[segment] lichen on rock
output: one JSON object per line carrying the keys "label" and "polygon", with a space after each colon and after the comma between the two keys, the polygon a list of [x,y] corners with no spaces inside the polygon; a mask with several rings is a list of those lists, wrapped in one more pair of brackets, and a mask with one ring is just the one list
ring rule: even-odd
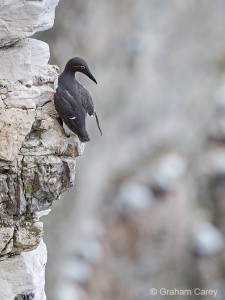
{"label": "lichen on rock", "polygon": [[[12,219],[11,225],[0,224],[0,234],[3,238],[0,247],[0,256],[16,252],[31,250],[37,247],[42,238],[43,231],[40,227],[36,228],[37,220],[35,221],[34,213],[48,209],[54,200],[59,198],[61,193],[75,184],[75,158],[83,152],[84,146],[75,135],[67,139],[59,120],[53,104],[54,93],[52,84],[58,76],[57,67],[48,65],[49,55],[49,48],[46,43],[30,38],[19,42],[13,47],[1,49],[0,64],[0,95],[1,99],[0,106],[0,215],[2,219]],[[15,223],[15,218],[20,218],[19,224]]]}
{"label": "lichen on rock", "polygon": [[42,300],[46,299],[44,288],[47,253],[43,240],[43,224],[39,220],[40,216],[49,212],[53,201],[59,198],[60,194],[75,184],[75,173],[76,157],[82,154],[84,146],[75,135],[73,137],[67,138],[59,121],[53,102],[54,95],[53,84],[58,75],[58,67],[48,65],[50,54],[48,45],[41,41],[29,38],[34,32],[50,28],[53,24],[56,6],[59,0],[26,1],[0,0],[1,9],[0,14],[0,109],[0,265],[0,300],[17,299],[29,299]]}
{"label": "lichen on rock", "polygon": [[[83,152],[84,146],[75,135],[70,138],[66,137],[57,117],[53,102],[54,93],[52,85],[57,76],[56,68],[48,65],[49,53],[48,45],[40,41],[29,39],[18,44],[12,49],[4,49],[3,54],[0,58],[0,62],[4,71],[0,71],[0,82],[3,107],[0,108],[0,213],[2,217],[14,218],[24,216],[31,216],[30,220],[21,218],[19,226],[15,227],[15,223],[10,227],[0,227],[5,242],[0,247],[0,255],[29,250],[37,246],[43,235],[43,229],[35,230],[33,215],[36,211],[48,210],[54,200],[58,198],[61,193],[75,184],[75,158]],[[14,236],[9,242],[13,245],[8,246],[10,237],[9,231],[14,229]],[[18,65],[14,69],[15,55],[18,60]],[[7,68],[13,71],[7,75]]]}

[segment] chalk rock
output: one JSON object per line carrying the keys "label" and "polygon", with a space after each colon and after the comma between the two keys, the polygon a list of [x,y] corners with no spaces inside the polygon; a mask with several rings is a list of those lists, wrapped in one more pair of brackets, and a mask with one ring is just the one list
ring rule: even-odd
{"label": "chalk rock", "polygon": [[[54,200],[59,198],[61,193],[75,184],[75,157],[82,154],[85,145],[75,136],[67,138],[57,118],[58,117],[53,104],[54,92],[51,86],[58,76],[57,67],[48,65],[49,55],[49,46],[44,42],[30,38],[22,39],[39,30],[43,30],[51,27],[54,19],[54,10],[59,0],[26,1],[0,0],[1,7],[0,16],[0,47],[15,44],[11,47],[1,47],[0,52],[0,155],[0,210],[1,218],[9,220],[0,224],[0,260],[23,251],[29,251],[36,248],[42,239],[43,233],[42,223],[38,222],[34,214],[48,209]],[[23,296],[18,294],[18,299]]]}
{"label": "chalk rock", "polygon": [[[14,229],[11,227],[0,227],[0,252],[1,254],[3,250],[5,250],[10,243],[13,237]],[[9,248],[7,252],[6,250],[6,253],[12,250],[12,246],[10,250]]]}
{"label": "chalk rock", "polygon": [[75,168],[76,162],[74,159],[55,157],[57,156],[39,156],[41,157],[26,156],[23,161],[23,165],[22,180],[26,188],[26,200],[30,199],[32,212],[44,210],[48,209],[51,205],[53,200],[58,199],[59,195],[64,191],[73,186],[75,182]]}
{"label": "chalk rock", "polygon": [[12,161],[16,158],[18,154],[26,135],[30,132],[32,125],[35,120],[35,110],[33,109],[26,110],[13,108],[11,109],[5,109],[1,108],[0,111],[0,160]]}
{"label": "chalk rock", "polygon": [[19,253],[23,251],[27,251],[35,249],[39,244],[43,236],[43,223],[38,221],[35,217],[31,216],[17,216],[14,220],[9,218],[2,215],[0,223],[0,260],[3,260],[11,255],[15,253]]}
{"label": "chalk rock", "polygon": [[38,156],[19,156],[16,166],[11,165],[0,168],[0,198],[1,199],[0,213],[8,215],[19,215],[48,209],[51,205],[53,200],[57,199],[61,193],[74,185],[75,181],[75,171],[76,161],[72,158],[42,155]]}
{"label": "chalk rock", "polygon": [[40,242],[42,238],[43,234],[43,223],[41,222],[37,222],[33,223],[29,222],[23,223],[24,227],[20,228],[17,229],[19,230],[15,230],[14,238],[14,242],[13,244],[14,248],[13,251],[18,252],[35,249]]}
{"label": "chalk rock", "polygon": [[[13,238],[5,238],[0,245],[0,260],[15,253],[31,250],[37,247],[43,235],[42,225],[34,217],[34,213],[48,209],[54,200],[58,199],[61,193],[74,185],[75,179],[75,158],[83,152],[85,144],[81,143],[75,135],[71,138],[67,138],[58,120],[53,101],[54,92],[51,86],[57,77],[57,66],[48,66],[49,54],[49,48],[46,43],[28,38],[19,42],[12,47],[0,49],[0,128],[0,213],[3,217],[7,216],[12,222]],[[38,6],[49,1],[31,1]],[[5,224],[6,229],[5,234],[10,226]]]}
{"label": "chalk rock", "polygon": [[[48,44],[38,40],[32,39],[27,39],[20,42],[14,47],[6,48],[1,49],[0,64],[1,64],[0,73],[0,78],[5,80],[9,79],[13,82],[19,81],[25,85],[31,86],[33,82],[46,73],[47,64],[50,56]],[[35,1],[36,3],[41,1]]]}
{"label": "chalk rock", "polygon": [[55,8],[59,0],[43,0],[39,1],[31,0],[24,1],[8,0],[1,0],[0,3],[1,8],[0,13],[0,47],[7,46],[14,44],[21,39],[25,38],[30,36],[36,32],[46,30],[52,27],[53,25],[55,14]]}
{"label": "chalk rock", "polygon": [[38,247],[34,251],[24,252],[19,255],[12,256],[8,259],[1,261],[0,276],[0,290],[1,300],[18,299],[26,299],[45,300],[46,298],[44,290],[45,278],[45,267],[47,260],[47,252],[46,247],[43,240]]}
{"label": "chalk rock", "polygon": [[37,86],[32,85],[31,87],[28,85],[26,86],[20,83],[21,82],[16,82],[12,87],[13,90],[9,92],[3,97],[2,98],[5,105],[4,107],[11,108],[33,109],[41,107],[47,103],[53,100],[53,91],[51,87],[47,85]]}
{"label": "chalk rock", "polygon": [[36,109],[36,121],[33,125],[33,130],[23,143],[20,153],[24,155],[43,155],[50,154],[63,156],[76,157],[82,154],[85,148],[85,144],[80,142],[79,138],[75,134],[68,138],[65,135],[65,133],[57,118],[56,119],[57,114],[55,110],[53,102],[52,101],[46,104],[40,109]]}
{"label": "chalk rock", "polygon": [[27,39],[16,44],[16,46],[1,50],[0,62],[1,66],[0,73],[0,94],[1,98],[0,105],[0,112],[1,116],[0,125],[0,159],[8,161],[12,161],[17,158],[20,150],[20,154],[25,155],[46,155],[48,154],[75,157],[82,154],[84,146],[75,135],[68,139],[65,135],[62,127],[56,119],[57,115],[53,104],[54,92],[51,85],[57,77],[57,67],[48,65],[49,55],[49,48],[46,43],[32,39]]}

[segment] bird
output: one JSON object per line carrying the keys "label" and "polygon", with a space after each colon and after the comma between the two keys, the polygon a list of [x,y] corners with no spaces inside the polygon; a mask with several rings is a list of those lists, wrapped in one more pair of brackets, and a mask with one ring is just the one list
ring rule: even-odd
{"label": "bird", "polygon": [[86,75],[93,81],[97,84],[97,82],[90,70],[87,63],[83,58],[79,57],[73,57],[67,62],[63,71],[55,82],[54,85],[55,90],[54,97],[54,103],[56,110],[63,122],[63,127],[66,135],[68,138],[71,134],[71,131],[76,134],[81,142],[85,143],[90,141],[90,138],[86,130],[85,122],[87,114],[91,116],[95,116],[97,125],[99,130],[102,136],[102,133],[99,122],[98,117],[95,111],[93,101],[91,96],[87,89],[78,81],[76,80],[75,73],[80,72]]}

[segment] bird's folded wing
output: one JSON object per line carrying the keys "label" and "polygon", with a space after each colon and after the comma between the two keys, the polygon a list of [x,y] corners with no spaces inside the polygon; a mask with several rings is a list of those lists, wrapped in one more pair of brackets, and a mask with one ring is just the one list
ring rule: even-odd
{"label": "bird's folded wing", "polygon": [[90,94],[89,93],[81,84],[79,84],[78,89],[80,96],[80,100],[81,98],[82,105],[85,110],[90,116],[94,115],[94,106],[93,101]]}
{"label": "bird's folded wing", "polygon": [[55,107],[60,117],[65,118],[73,119],[76,117],[77,113],[78,110],[77,105],[73,97],[66,91],[58,88],[57,91],[57,93],[55,93],[54,98]]}

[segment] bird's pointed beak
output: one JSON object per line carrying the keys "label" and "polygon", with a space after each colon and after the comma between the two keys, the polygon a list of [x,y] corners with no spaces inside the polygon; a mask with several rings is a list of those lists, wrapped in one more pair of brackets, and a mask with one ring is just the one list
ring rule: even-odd
{"label": "bird's pointed beak", "polygon": [[93,75],[90,73],[89,72],[88,77],[97,84],[97,82]]}

